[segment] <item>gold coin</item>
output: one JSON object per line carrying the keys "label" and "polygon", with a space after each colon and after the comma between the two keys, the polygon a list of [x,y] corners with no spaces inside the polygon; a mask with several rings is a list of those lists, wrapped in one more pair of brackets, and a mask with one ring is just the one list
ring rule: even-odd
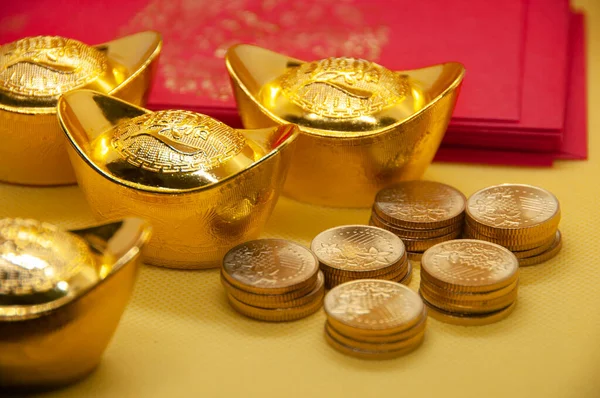
{"label": "gold coin", "polygon": [[[221,278],[221,282],[229,294],[238,300],[242,302],[255,307],[275,309],[282,308],[288,308],[301,306],[309,303],[315,299],[315,295],[321,294],[324,289],[324,277],[322,272],[319,272],[317,282],[314,286],[309,286],[309,289],[300,289],[299,292],[303,292],[301,296],[290,297],[290,293],[279,295],[260,295],[243,291],[228,283],[226,279]],[[297,292],[291,292],[295,294]]]}
{"label": "gold coin", "polygon": [[519,259],[527,258],[536,256],[550,249],[560,237],[560,231],[557,230],[552,239],[549,240],[541,245],[531,249],[527,250],[517,251],[513,251],[513,254]]}
{"label": "gold coin", "polygon": [[335,339],[325,330],[325,337],[328,344],[341,353],[362,359],[380,360],[389,359],[393,359],[407,354],[419,347],[423,340],[423,338],[413,345],[403,349],[391,351],[374,351],[362,350],[344,345]]}
{"label": "gold coin", "polygon": [[512,251],[524,251],[534,249],[554,241],[556,231],[553,231],[550,235],[531,237],[523,237],[505,238],[499,239],[487,236],[476,231],[470,226],[469,222],[466,222],[463,234],[470,238],[488,241],[502,246]]}
{"label": "gold coin", "polygon": [[553,194],[541,188],[529,185],[517,184],[502,184],[485,188],[473,194],[467,201],[466,215],[473,228],[482,234],[495,238],[525,236],[529,237],[548,236],[556,230],[560,220],[560,209],[558,200]]}
{"label": "gold coin", "polygon": [[383,279],[387,275],[393,274],[398,272],[401,270],[406,268],[407,257],[406,252],[401,260],[396,263],[392,264],[387,267],[372,271],[359,271],[357,272],[349,270],[330,267],[324,263],[320,263],[320,268],[325,274],[340,278],[353,278],[366,279],[364,278]]}
{"label": "gold coin", "polygon": [[487,313],[499,310],[505,308],[517,299],[518,288],[515,288],[505,296],[481,301],[470,301],[466,302],[458,300],[452,300],[451,298],[442,296],[434,295],[424,289],[420,289],[419,293],[420,293],[424,300],[440,309],[450,312],[466,313]]}
{"label": "gold coin", "polygon": [[398,277],[402,277],[406,275],[408,264],[408,260],[406,256],[403,262],[393,267],[389,267],[390,269],[388,272],[377,275],[371,277],[362,275],[362,273],[344,274],[337,273],[328,271],[330,270],[326,267],[322,267],[326,280],[330,281],[334,281],[342,283],[347,281],[363,279],[384,279],[390,280]]}
{"label": "gold coin", "polygon": [[433,181],[416,180],[403,182],[383,189],[376,196],[375,203],[373,209],[377,216],[389,224],[408,229],[436,229],[459,223],[464,216],[466,200],[464,195],[453,187]]}
{"label": "gold coin", "polygon": [[503,309],[485,314],[467,314],[455,313],[442,310],[425,301],[429,311],[428,314],[435,319],[442,322],[464,326],[479,326],[494,323],[504,319],[509,315],[510,315],[516,306],[516,301],[511,304],[507,307]]}
{"label": "gold coin", "polygon": [[421,260],[421,274],[425,273],[429,280],[436,280],[436,284],[450,290],[484,292],[498,289],[506,286],[518,278],[519,264],[517,259],[512,252],[501,246],[489,242],[478,240],[463,239],[444,242],[436,245],[426,251]]}
{"label": "gold coin", "polygon": [[406,275],[402,279],[398,280],[392,280],[399,283],[400,283],[404,285],[409,285],[412,279],[412,273],[413,275],[412,268],[412,264],[409,268],[409,270]]}
{"label": "gold coin", "polygon": [[303,305],[295,307],[274,309],[270,308],[262,308],[249,305],[238,300],[230,294],[228,294],[228,299],[232,307],[238,312],[247,317],[263,321],[274,322],[283,322],[297,320],[308,316],[318,311],[321,307],[324,294],[324,290],[322,285],[320,289],[314,296],[313,301]]}
{"label": "gold coin", "polygon": [[423,309],[423,303],[419,296],[407,287],[396,282],[371,279],[366,279],[344,283],[335,287],[325,296],[324,307],[327,315],[333,322],[340,323],[352,328],[364,330],[373,333],[391,334],[406,330],[419,322]]}
{"label": "gold coin", "polygon": [[425,330],[427,321],[427,308],[425,305],[420,319],[417,324],[412,327],[401,332],[388,334],[374,334],[364,330],[352,328],[344,324],[335,321],[328,317],[327,324],[337,332],[351,339],[374,343],[386,343],[393,342],[409,338],[418,334]]}
{"label": "gold coin", "polygon": [[381,352],[384,351],[394,351],[407,348],[419,343],[423,339],[425,331],[424,329],[418,332],[414,335],[401,340],[388,342],[376,343],[353,339],[342,334],[336,331],[330,324],[326,323],[326,332],[333,338],[340,343],[350,347],[362,350]]}
{"label": "gold coin", "polygon": [[486,292],[460,292],[446,289],[435,284],[435,282],[430,281],[425,273],[421,273],[421,280],[420,289],[434,295],[447,298],[452,301],[466,302],[492,300],[500,297],[504,297],[512,291],[517,288],[519,281],[518,279],[503,288]]}
{"label": "gold coin", "polygon": [[531,257],[519,259],[519,266],[530,266],[539,264],[549,260],[554,257],[559,253],[562,248],[562,237],[560,233],[557,233],[556,239],[552,246],[549,249],[542,253]]}
{"label": "gold coin", "polygon": [[322,232],[314,238],[311,244],[311,249],[317,257],[322,266],[343,271],[369,276],[387,272],[389,267],[397,263],[405,257],[404,245],[400,239],[392,233],[383,229],[371,226],[359,225],[349,225],[332,228]]}
{"label": "gold coin", "polygon": [[279,294],[288,293],[316,283],[319,267],[318,260],[310,250],[296,243],[280,239],[260,239],[244,243],[233,248],[224,256],[222,274],[228,282],[242,290],[259,294]]}
{"label": "gold coin", "polygon": [[457,239],[462,233],[461,229],[455,231],[443,236],[434,238],[421,240],[403,239],[404,245],[405,243],[406,250],[413,252],[418,252],[423,251],[423,252],[436,244],[450,240]]}
{"label": "gold coin", "polygon": [[423,252],[407,252],[407,257],[408,255],[409,260],[420,262],[423,254]]}
{"label": "gold coin", "polygon": [[372,213],[369,222],[370,225],[385,229],[393,233],[402,239],[429,239],[446,235],[462,229],[462,222],[456,223],[445,227],[433,229],[409,229],[397,227],[386,222],[379,217],[376,213]]}

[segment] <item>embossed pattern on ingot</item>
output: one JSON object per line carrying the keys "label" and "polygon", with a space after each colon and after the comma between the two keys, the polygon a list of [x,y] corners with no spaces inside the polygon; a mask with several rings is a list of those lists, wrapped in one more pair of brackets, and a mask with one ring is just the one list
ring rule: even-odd
{"label": "embossed pattern on ingot", "polygon": [[52,225],[34,220],[20,219],[2,219],[0,223],[0,295],[25,295],[40,292],[45,292],[56,287],[58,283],[69,279],[81,269],[83,265],[88,264],[93,261],[87,244],[80,238],[70,233],[60,230]]}
{"label": "embossed pattern on ingot", "polygon": [[38,36],[18,40],[0,47],[0,90],[22,96],[45,97],[55,97],[65,92],[88,84],[104,73],[108,66],[108,62],[105,55],[101,52],[76,40],[51,36]]}
{"label": "embossed pattern on ingot", "polygon": [[241,244],[230,250],[223,259],[223,276],[232,284],[240,289],[259,294],[278,294],[292,291],[316,282],[319,269],[317,260],[313,253],[299,244],[279,239],[260,239]]}
{"label": "embossed pattern on ingot", "polygon": [[377,113],[404,100],[409,89],[406,78],[374,63],[360,59],[342,57],[340,58],[330,58],[302,64],[297,67],[291,68],[280,78],[280,84],[284,94],[296,105],[305,110],[319,116],[337,119],[348,118],[357,118]]}
{"label": "embossed pattern on ingot", "polygon": [[192,172],[200,170],[207,171],[220,165],[240,153],[246,144],[244,137],[234,129],[214,119],[204,115],[188,111],[176,110],[170,110],[144,114],[132,119],[115,127],[111,142],[116,151],[130,164],[150,171],[165,173]]}

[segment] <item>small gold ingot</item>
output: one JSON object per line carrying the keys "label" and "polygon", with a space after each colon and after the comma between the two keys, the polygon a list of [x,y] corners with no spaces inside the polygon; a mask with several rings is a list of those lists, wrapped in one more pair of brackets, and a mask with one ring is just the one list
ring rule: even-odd
{"label": "small gold ingot", "polygon": [[115,222],[67,232],[48,224],[33,220],[11,219],[0,220],[0,319],[0,391],[55,388],[74,382],[86,376],[95,369],[118,324],[132,291],[140,260],[140,250],[150,236],[150,225],[139,219],[130,218]]}
{"label": "small gold ingot", "polygon": [[0,152],[0,181],[29,185],[59,185],[76,183],[75,177],[65,149],[64,138],[56,118],[56,105],[60,95],[75,89],[86,88],[118,97],[139,105],[145,104],[150,85],[162,44],[161,36],[155,32],[148,31],[139,33],[94,46],[89,46],[73,39],[54,36],[42,36],[25,38],[0,46],[0,136],[4,140]]}
{"label": "small gold ingot", "polygon": [[290,160],[297,131],[294,125],[286,125],[258,130],[237,130],[207,116],[191,112],[175,110],[152,112],[106,95],[88,90],[76,90],[62,96],[58,104],[58,117],[70,143],[68,150],[78,181],[92,209],[99,219],[111,219],[134,215],[150,220],[154,228],[154,236],[145,249],[145,260],[151,264],[175,268],[205,268],[218,267],[225,253],[234,246],[257,236],[266,222],[278,198]]}
{"label": "small gold ingot", "polygon": [[392,71],[369,61],[350,58],[331,58],[310,62],[306,62],[251,45],[238,45],[227,50],[226,61],[241,117],[246,128],[260,128],[286,123],[297,123],[302,131],[284,189],[286,195],[299,200],[322,205],[348,207],[365,207],[371,205],[376,193],[384,187],[396,182],[420,178],[432,160],[447,128],[464,74],[464,66],[458,63],[447,63],[411,71]]}

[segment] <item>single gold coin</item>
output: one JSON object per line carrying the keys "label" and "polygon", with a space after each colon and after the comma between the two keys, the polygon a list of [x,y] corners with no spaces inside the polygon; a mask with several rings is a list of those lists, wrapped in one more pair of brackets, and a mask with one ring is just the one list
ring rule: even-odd
{"label": "single gold coin", "polygon": [[247,317],[263,321],[274,322],[284,322],[297,320],[308,316],[316,312],[321,308],[324,294],[324,290],[322,286],[314,296],[313,301],[296,307],[271,309],[273,308],[262,308],[249,305],[238,300],[230,294],[228,294],[228,299],[232,307],[238,312]]}
{"label": "single gold coin", "polygon": [[418,332],[414,335],[400,340],[387,342],[369,342],[348,337],[338,332],[328,323],[326,323],[326,332],[333,338],[340,343],[350,347],[362,350],[381,352],[382,351],[393,351],[407,348],[419,343],[423,339],[425,331],[424,329]]}
{"label": "single gold coin", "polygon": [[531,249],[527,250],[517,251],[512,251],[518,259],[522,259],[536,256],[548,250],[555,245],[556,241],[561,239],[560,235],[560,231],[557,230],[552,239],[549,240],[541,245]]}
{"label": "single gold coin", "polygon": [[405,355],[413,351],[419,347],[423,341],[423,338],[413,345],[403,349],[390,351],[374,351],[362,350],[345,345],[335,339],[325,330],[325,337],[328,344],[341,353],[351,356],[362,359],[378,360],[393,359]]}
{"label": "single gold coin", "polygon": [[221,278],[221,282],[229,294],[238,300],[254,307],[274,309],[296,307],[311,303],[315,298],[315,296],[324,294],[324,277],[322,272],[319,272],[316,284],[308,289],[299,289],[305,293],[295,297],[290,297],[290,293],[279,295],[260,295],[243,291],[228,283],[226,279]]}
{"label": "single gold coin", "polygon": [[499,289],[513,282],[518,278],[519,264],[517,258],[506,248],[489,242],[478,240],[462,239],[444,242],[433,246],[424,253],[421,262],[421,274],[428,274],[424,277],[437,283],[436,284],[449,290],[483,292]]}
{"label": "single gold coin", "polygon": [[517,302],[515,301],[507,307],[498,311],[496,311],[484,314],[464,314],[445,311],[436,307],[425,301],[428,308],[428,314],[436,320],[447,323],[464,326],[480,326],[494,323],[504,319],[509,315],[510,315],[516,306]]}
{"label": "single gold coin", "polygon": [[371,226],[359,225],[348,225],[329,229],[322,232],[314,238],[311,244],[311,249],[317,257],[322,267],[363,275],[367,277],[389,272],[389,267],[400,262],[405,256],[404,244],[396,235],[383,229]]}
{"label": "single gold coin", "polygon": [[422,273],[421,278],[420,290],[424,291],[433,295],[447,298],[448,300],[468,303],[469,302],[477,302],[496,299],[502,297],[504,297],[517,288],[519,282],[518,279],[505,287],[487,292],[464,292],[449,290],[435,284],[435,282],[430,281],[425,273]]}
{"label": "single gold coin", "polygon": [[388,343],[403,340],[414,336],[424,331],[427,323],[427,307],[424,305],[424,310],[418,323],[412,327],[399,333],[383,334],[373,334],[361,329],[355,329],[331,320],[329,317],[326,323],[338,333],[343,335],[351,339],[373,343]]}
{"label": "single gold coin", "polygon": [[450,234],[451,233],[462,229],[462,222],[458,222],[454,224],[445,227],[433,229],[415,229],[401,228],[385,222],[376,213],[372,213],[369,222],[370,225],[385,229],[393,233],[402,239],[430,239]]}
{"label": "single gold coin", "polygon": [[540,254],[531,257],[523,258],[519,259],[519,266],[530,266],[539,264],[549,260],[554,257],[559,253],[562,248],[562,235],[557,231],[557,236],[555,241],[551,247],[544,252]]}
{"label": "single gold coin", "polygon": [[233,248],[224,255],[222,273],[223,277],[231,284],[242,290],[253,293],[262,294],[280,294],[292,292],[309,285],[313,287],[316,282],[319,269],[318,260],[310,250],[296,243],[280,239],[260,239],[241,244]]}
{"label": "single gold coin", "polygon": [[419,180],[403,182],[383,189],[376,196],[373,208],[375,214],[387,223],[406,229],[436,229],[459,223],[464,216],[466,198],[461,192],[450,186],[438,182]]}
{"label": "single gold coin", "polygon": [[473,194],[467,201],[466,215],[472,227],[482,234],[495,238],[525,236],[531,237],[548,236],[556,230],[560,220],[560,209],[558,200],[553,194],[546,190],[535,186],[520,184],[502,184],[485,188]]}
{"label": "single gold coin", "polygon": [[396,282],[371,279],[365,279],[342,284],[329,291],[325,298],[324,307],[328,317],[334,322],[338,322],[352,328],[365,330],[374,333],[390,334],[404,331],[418,323],[424,308],[423,303],[418,295],[407,287]]}
{"label": "single gold coin", "polygon": [[515,288],[506,295],[501,297],[479,301],[466,301],[454,300],[450,298],[433,294],[425,289],[420,289],[419,293],[424,300],[440,309],[450,312],[466,313],[487,313],[500,310],[508,306],[517,299],[518,289]]}
{"label": "single gold coin", "polygon": [[455,239],[461,236],[462,232],[461,230],[457,230],[446,235],[439,237],[428,239],[418,240],[420,239],[403,239],[405,246],[407,251],[416,252],[423,252],[436,244],[450,240]]}

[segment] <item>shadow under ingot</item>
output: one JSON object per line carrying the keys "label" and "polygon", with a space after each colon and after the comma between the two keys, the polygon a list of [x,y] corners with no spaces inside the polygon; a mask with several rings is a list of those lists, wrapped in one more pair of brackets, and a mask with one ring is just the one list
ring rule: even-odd
{"label": "shadow under ingot", "polygon": [[13,219],[0,219],[0,319],[0,391],[15,390],[33,390],[55,388],[78,381],[94,370],[115,331],[132,292],[140,260],[141,248],[150,237],[150,226],[144,221],[133,217],[124,220],[72,231],[64,231],[52,225],[33,220]]}
{"label": "shadow under ingot", "polygon": [[164,267],[193,269],[218,267],[225,253],[237,244],[256,238],[270,215],[283,185],[298,131],[295,125],[285,125],[257,130],[237,130],[207,116],[193,112],[174,110],[152,112],[105,95],[87,90],[77,90],[62,96],[58,105],[59,120],[70,142],[69,153],[79,184],[96,216],[102,220],[132,215],[150,220],[154,228],[153,238],[144,250],[146,262]]}
{"label": "shadow under ingot", "polygon": [[64,137],[57,121],[56,112],[57,100],[61,94],[79,88],[86,88],[113,95],[139,105],[145,104],[162,44],[161,34],[149,31],[135,34],[94,46],[89,46],[73,39],[51,36],[30,37],[0,46],[0,136],[4,140],[0,152],[0,181],[28,185],[55,185],[74,184],[76,180],[65,149]]}
{"label": "shadow under ingot", "polygon": [[226,62],[242,121],[246,128],[262,128],[283,123],[297,123],[301,132],[284,189],[284,194],[301,201],[322,205],[344,207],[366,207],[371,205],[376,193],[385,186],[404,180],[419,179],[432,160],[440,144],[452,114],[464,73],[464,66],[458,63],[447,63],[409,71],[392,71],[369,61],[350,58],[329,58],[308,63],[251,45],[236,45],[227,50]]}

